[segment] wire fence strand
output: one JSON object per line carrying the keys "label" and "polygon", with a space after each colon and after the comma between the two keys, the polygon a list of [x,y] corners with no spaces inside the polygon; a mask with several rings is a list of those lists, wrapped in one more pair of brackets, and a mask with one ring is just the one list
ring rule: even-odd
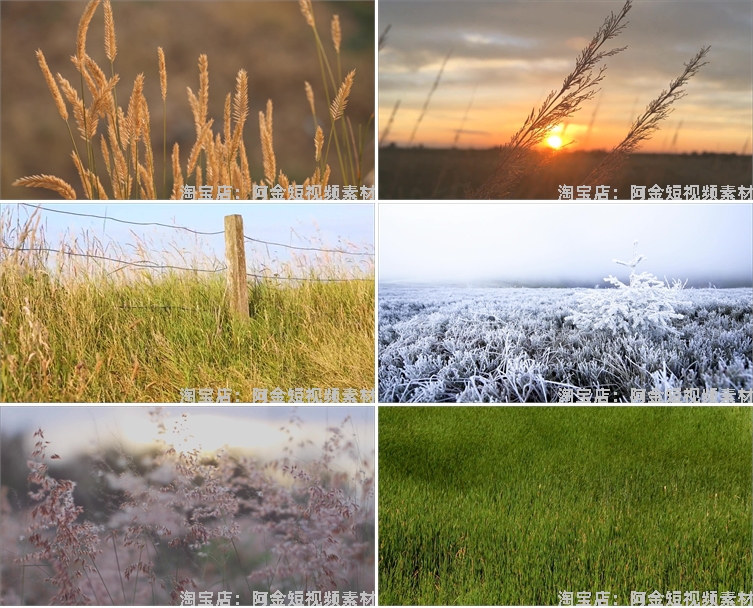
{"label": "wire fence strand", "polygon": [[[14,251],[59,253],[60,254],[115,262],[123,265],[123,267],[131,266],[153,270],[160,270],[164,269],[173,270],[179,270],[191,272],[218,273],[227,270],[226,266],[215,269],[205,269],[182,267],[171,265],[160,265],[150,261],[144,260],[137,262],[131,262],[114,258],[92,254],[86,254],[49,248],[30,248],[10,247],[0,244],[0,248]],[[337,282],[360,281],[374,281],[370,278],[327,278],[305,277],[296,277],[280,276],[279,274],[265,275],[250,273],[246,273],[246,277],[268,280],[280,280],[314,282]],[[109,273],[110,274],[123,269],[119,268]]]}
{"label": "wire fence strand", "polygon": [[[107,220],[127,224],[142,226],[156,226],[186,231],[197,235],[208,236],[223,235],[224,231],[211,232],[199,231],[186,227],[154,222],[139,222],[123,220],[111,217],[92,214],[88,214],[52,209],[27,203],[19,203],[17,204],[49,212],[84,217]],[[294,246],[281,243],[262,240],[244,235],[244,239],[248,241],[263,244],[297,250],[314,251],[359,256],[374,256],[375,254],[371,252],[352,252],[347,250]]]}

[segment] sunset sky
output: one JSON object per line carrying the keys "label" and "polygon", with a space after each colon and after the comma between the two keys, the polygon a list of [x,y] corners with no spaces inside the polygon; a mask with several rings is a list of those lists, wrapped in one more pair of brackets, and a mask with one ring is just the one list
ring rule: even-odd
{"label": "sunset sky", "polygon": [[[575,59],[610,13],[620,13],[624,0],[508,1],[381,0],[379,4],[379,33],[391,24],[384,47],[379,53],[379,134],[383,134],[398,99],[400,104],[384,144],[407,145],[423,106],[445,58],[451,52],[440,81],[413,141],[413,145],[451,147],[460,128],[457,147],[487,148],[508,142],[534,107],[539,107],[551,90],[558,89],[575,64]],[[650,152],[714,152],[751,153],[752,105],[753,4],[748,1],[712,0],[636,0],[626,18],[628,24],[620,35],[607,43],[608,48],[627,46],[626,50],[605,60],[608,67],[600,91],[564,124],[559,134],[571,150],[611,149],[625,137],[632,121],[676,78],[702,46],[711,46],[707,64],[686,85],[687,96],[673,104],[674,110],[640,151]]]}

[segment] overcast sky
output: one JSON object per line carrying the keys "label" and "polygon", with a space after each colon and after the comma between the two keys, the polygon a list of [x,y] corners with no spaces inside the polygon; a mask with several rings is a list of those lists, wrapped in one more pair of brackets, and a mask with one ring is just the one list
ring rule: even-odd
{"label": "overcast sky", "polygon": [[[297,439],[311,439],[315,446],[306,452],[311,458],[321,454],[320,450],[328,426],[339,426],[349,415],[351,419],[342,430],[347,438],[357,441],[362,455],[369,456],[374,447],[374,408],[354,406],[308,406],[296,408],[285,406],[175,406],[162,408],[167,415],[165,423],[168,434],[163,438],[178,449],[189,450],[199,446],[211,452],[226,445],[266,458],[280,457],[289,437],[279,428],[284,425],[290,428]],[[114,442],[121,442],[130,447],[147,444],[157,438],[157,427],[149,421],[149,407],[139,406],[3,406],[0,410],[0,431],[5,437],[20,433],[28,434],[28,447],[33,446],[32,435],[39,427],[43,430],[45,440],[51,441],[48,456],[57,453],[64,459],[79,453],[105,448]],[[302,420],[301,428],[297,429],[288,422],[293,413]],[[176,421],[186,430],[175,436],[171,434]],[[181,416],[184,412],[189,416],[184,421]]]}
{"label": "overcast sky", "polygon": [[[553,88],[558,90],[575,65],[575,59],[611,12],[619,13],[625,0],[494,0],[485,2],[441,0],[379,0],[379,32],[391,24],[384,47],[379,53],[379,127],[382,134],[398,99],[400,104],[386,142],[407,143],[445,56],[452,52],[413,142],[432,146],[451,145],[458,130],[462,127],[458,147],[490,147],[508,142],[534,107],[538,107]],[[674,104],[674,112],[661,124],[661,130],[641,148],[645,151],[697,151],[750,153],[752,120],[753,4],[748,0],[636,0],[626,18],[628,25],[606,48],[629,47],[606,61],[608,67],[600,92],[563,125],[565,143],[572,141],[571,150],[614,147],[625,136],[632,120],[677,77],[702,46],[711,46],[706,65],[686,85],[687,96]]]}
{"label": "overcast sky", "polygon": [[[214,257],[224,263],[224,234],[207,236],[174,229],[170,226],[182,226],[201,232],[224,232],[224,215],[239,214],[243,217],[244,234],[252,238],[300,247],[331,248],[374,253],[374,203],[346,203],[266,204],[247,203],[227,204],[218,202],[198,203],[108,203],[58,203],[42,202],[40,214],[49,248],[58,248],[62,239],[69,243],[75,238],[83,250],[87,250],[87,237],[90,243],[96,239],[108,248],[106,256],[121,259],[120,253],[126,253],[132,260],[139,242],[148,243],[149,260],[186,266],[177,251],[185,252],[189,261],[203,256]],[[293,253],[300,255],[306,252],[279,246],[247,242],[247,262],[249,266],[263,264],[273,268],[272,260],[289,262]],[[23,223],[35,209],[31,207],[9,202],[6,207],[15,228],[17,220]],[[137,226],[103,219],[67,214],[58,211],[99,216],[135,222],[162,223],[168,226]],[[368,256],[355,256],[351,260],[374,259]],[[344,255],[339,262],[346,263]]]}
{"label": "overcast sky", "polygon": [[519,204],[479,203],[379,203],[379,284],[393,282],[464,283],[503,281],[511,285],[544,286],[609,286],[602,280],[611,274],[626,283],[631,270],[611,260],[631,261],[633,255],[633,242],[638,239],[637,253],[647,256],[636,268],[636,272],[650,272],[660,278],[689,280],[688,286],[705,287],[711,282],[718,287],[753,286],[753,207],[748,204],[610,204],[549,204],[528,202]]}

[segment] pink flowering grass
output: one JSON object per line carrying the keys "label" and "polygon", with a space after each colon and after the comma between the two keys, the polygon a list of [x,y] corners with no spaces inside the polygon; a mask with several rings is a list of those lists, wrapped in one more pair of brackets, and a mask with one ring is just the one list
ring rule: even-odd
{"label": "pink flowering grass", "polygon": [[[211,453],[194,450],[186,452],[163,441],[147,454],[132,454],[121,448],[87,457],[86,492],[98,496],[100,507],[76,505],[76,482],[52,476],[47,461],[67,458],[54,453],[41,428],[34,433],[35,445],[28,463],[28,506],[13,510],[7,486],[0,497],[2,516],[2,604],[104,605],[136,605],[181,604],[181,592],[194,592],[198,604],[200,592],[211,592],[214,605],[222,592],[230,592],[230,605],[252,605],[253,591],[280,592],[342,591],[374,592],[374,515],[373,460],[361,454],[357,440],[349,439],[350,418],[327,430],[329,435],[316,459],[305,462],[299,453],[305,442],[296,443],[295,426],[301,423],[294,416],[286,428],[291,440],[282,457],[265,463],[226,449]],[[164,421],[158,409],[153,415],[164,434]],[[342,467],[344,457],[352,466]]]}

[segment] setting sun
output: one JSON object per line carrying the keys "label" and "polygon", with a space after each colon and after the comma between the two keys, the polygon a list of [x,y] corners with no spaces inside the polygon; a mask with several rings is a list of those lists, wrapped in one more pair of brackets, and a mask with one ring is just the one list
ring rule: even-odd
{"label": "setting sun", "polygon": [[562,141],[561,137],[554,135],[552,135],[546,140],[548,145],[552,148],[554,149],[558,149],[562,146]]}

